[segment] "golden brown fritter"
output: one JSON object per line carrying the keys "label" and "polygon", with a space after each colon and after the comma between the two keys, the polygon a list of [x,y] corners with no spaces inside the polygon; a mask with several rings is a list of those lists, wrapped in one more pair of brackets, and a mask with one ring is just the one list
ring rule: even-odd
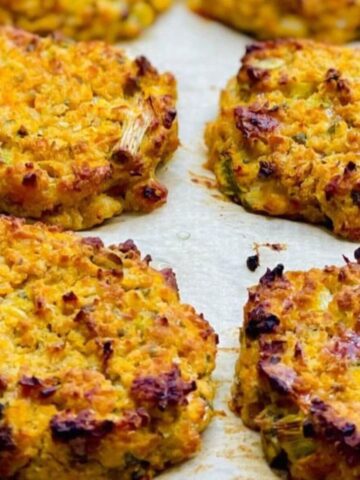
{"label": "golden brown fritter", "polygon": [[209,166],[216,174],[220,188],[231,198],[253,211],[328,225],[339,235],[352,240],[360,240],[360,89],[358,79],[360,75],[360,50],[343,47],[332,47],[310,41],[282,40],[273,42],[259,43],[249,46],[237,76],[231,79],[221,97],[221,110],[217,119],[207,127],[206,140],[209,150]]}
{"label": "golden brown fritter", "polygon": [[173,0],[45,0],[0,0],[0,25],[13,25],[31,32],[41,34],[47,34],[57,31],[67,36],[81,40],[98,39],[114,42],[119,39],[135,37],[155,21],[156,17],[170,6]]}
{"label": "golden brown fritter", "polygon": [[[233,390],[233,409],[240,414],[246,425],[261,431],[263,446],[266,457],[272,467],[290,471],[293,480],[358,480],[360,476],[360,298],[360,264],[347,261],[347,265],[341,268],[327,267],[323,270],[314,269],[307,272],[283,272],[283,266],[279,265],[273,270],[268,270],[258,285],[249,290],[249,299],[244,311],[245,319],[241,334],[241,353],[236,369],[236,378]],[[360,248],[355,254],[360,263]]]}
{"label": "golden brown fritter", "polygon": [[262,39],[267,39],[283,37],[308,37],[332,43],[344,43],[359,38],[360,22],[360,0],[188,0],[191,8],[203,15],[219,20],[247,33],[252,34]]}
{"label": "golden brown fritter", "polygon": [[150,211],[166,202],[167,190],[154,178],[157,165],[169,158],[178,145],[176,113],[176,82],[171,74],[159,74],[144,56],[133,60],[127,58],[123,51],[100,42],[71,42],[49,38],[44,39],[12,28],[2,28],[0,32],[0,71],[2,80],[0,90],[0,211],[17,216],[34,218],[76,230],[91,227],[126,210]]}
{"label": "golden brown fritter", "polygon": [[150,256],[142,258],[132,240],[106,249],[99,238],[81,238],[41,224],[27,225],[14,218],[0,217],[0,297],[0,479],[25,480],[112,480],[145,480],[167,467],[193,456],[200,447],[200,433],[211,420],[214,386],[210,378],[214,367],[217,338],[207,321],[190,306],[180,303],[175,276],[169,268],[158,272],[149,266]]}

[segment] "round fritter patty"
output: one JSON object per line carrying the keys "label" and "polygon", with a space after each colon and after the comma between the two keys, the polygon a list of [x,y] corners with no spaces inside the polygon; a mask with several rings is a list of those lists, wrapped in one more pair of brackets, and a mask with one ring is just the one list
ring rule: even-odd
{"label": "round fritter patty", "polygon": [[166,201],[167,189],[155,180],[155,171],[158,165],[169,158],[178,145],[176,113],[176,82],[171,74],[160,75],[144,56],[133,60],[127,58],[123,51],[100,42],[70,42],[58,39],[40,37],[6,27],[0,30],[0,70],[2,81],[0,87],[0,211],[11,215],[35,218],[76,230],[90,227],[126,210],[150,211]]}
{"label": "round fritter patty", "polygon": [[102,39],[112,42],[122,38],[131,38],[137,36],[146,28],[154,22],[156,17],[170,6],[172,0],[46,0],[0,0],[0,24],[13,25],[31,32],[42,34],[47,34],[57,31],[67,36],[82,40],[95,39]]}
{"label": "round fritter patty", "polygon": [[206,129],[206,142],[209,148],[209,167],[215,171],[222,192],[252,211],[328,225],[338,234],[353,240],[360,240],[360,91],[358,79],[360,75],[360,50],[343,47],[331,47],[309,41],[283,40],[256,44],[249,46],[237,76],[231,79],[221,97],[221,110],[217,119]]}
{"label": "round fritter patty", "polygon": [[210,376],[214,367],[217,337],[203,316],[196,313],[192,307],[180,303],[175,276],[169,268],[158,272],[149,266],[150,256],[142,258],[132,240],[106,249],[99,238],[81,238],[41,224],[25,225],[20,220],[0,217],[1,257],[0,278],[0,478],[16,480],[118,480],[151,479],[156,472],[194,455],[200,446],[200,433],[211,420],[214,389]]}
{"label": "round fritter patty", "polygon": [[[248,302],[244,309],[245,319],[241,335],[241,352],[236,371],[236,379],[233,389],[233,408],[250,428],[260,429],[266,457],[272,467],[289,470],[293,480],[359,480],[360,474],[360,263],[352,263],[347,259],[347,265],[341,268],[327,267],[323,270],[314,269],[307,272],[292,272],[284,273],[282,264],[269,271],[261,278],[259,285],[250,289]],[[356,256],[360,259],[360,248]]]}
{"label": "round fritter patty", "polygon": [[217,19],[238,29],[263,39],[286,37],[309,37],[333,43],[342,43],[359,38],[360,20],[360,0],[188,0],[191,8],[206,16]]}

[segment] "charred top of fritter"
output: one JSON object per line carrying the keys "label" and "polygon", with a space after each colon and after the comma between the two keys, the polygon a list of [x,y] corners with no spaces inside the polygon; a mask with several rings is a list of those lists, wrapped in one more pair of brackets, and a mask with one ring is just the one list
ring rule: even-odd
{"label": "charred top of fritter", "polygon": [[69,228],[80,229],[90,227],[126,209],[149,211],[166,202],[167,191],[155,178],[155,171],[160,162],[165,161],[177,147],[176,84],[172,74],[160,74],[144,56],[130,60],[121,49],[98,42],[72,42],[59,38],[43,38],[11,28],[1,28],[0,33],[1,74],[4,81],[0,88],[1,124],[0,173],[0,210],[14,215],[38,218]]}
{"label": "charred top of fritter", "polygon": [[[282,265],[270,270],[262,277],[259,285],[250,289],[248,302],[245,308],[245,321],[243,331],[243,349],[238,366],[238,385],[234,390],[234,407],[243,413],[244,420],[252,426],[256,421],[262,430],[267,431],[267,415],[278,415],[278,419],[285,417],[293,421],[297,412],[303,427],[304,437],[327,445],[338,453],[349,468],[360,468],[360,418],[358,404],[360,392],[360,262],[349,262],[343,267],[328,267],[323,270],[314,269],[307,272],[286,272]],[[258,410],[259,417],[247,415]],[[287,437],[279,434],[280,444]],[[283,428],[287,428],[284,419]]]}
{"label": "charred top of fritter", "polygon": [[[357,112],[358,90],[356,79],[360,70],[360,50],[341,47],[331,47],[310,41],[298,40],[278,40],[256,43],[248,46],[237,77],[237,100],[240,105],[234,107],[235,125],[240,132],[246,148],[254,147],[253,154],[257,153],[253,140],[261,138],[268,144],[270,157],[274,154],[288,156],[301,152],[313,161],[323,159],[324,164],[333,162],[333,157],[346,168],[351,163],[354,167],[340,173],[349,173],[355,171],[359,161],[356,155],[359,145],[360,132],[355,121]],[[269,176],[282,173],[275,161],[273,173],[269,171],[263,174]],[[348,142],[350,138],[354,144],[349,147]],[[235,97],[227,99],[235,101]]]}
{"label": "charred top of fritter", "polygon": [[[167,270],[163,273],[150,268],[148,256],[143,259],[134,243],[130,241],[108,248],[97,237],[81,238],[52,227],[47,228],[41,224],[27,225],[16,219],[0,217],[1,248],[0,285],[0,478],[14,478],[20,469],[25,478],[45,478],[53,468],[59,479],[79,471],[79,478],[103,479],[111,471],[127,480],[139,475],[152,474],[195,453],[200,443],[199,433],[210,420],[213,389],[210,378],[214,365],[217,338],[207,321],[191,307],[180,303],[178,291]],[[133,460],[130,466],[126,460],[131,453]]]}

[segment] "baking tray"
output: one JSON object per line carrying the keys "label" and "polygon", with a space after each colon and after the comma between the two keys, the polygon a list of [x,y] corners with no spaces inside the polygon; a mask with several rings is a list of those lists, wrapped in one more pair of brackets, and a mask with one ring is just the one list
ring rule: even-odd
{"label": "baking tray", "polygon": [[[251,39],[214,22],[203,19],[189,12],[183,2],[175,2],[175,6],[138,40],[123,44],[131,55],[146,54],[158,69],[172,71],[178,79],[179,100],[178,104],[181,146],[172,160],[158,175],[169,188],[169,199],[167,205],[148,215],[124,215],[92,231],[107,243],[118,243],[129,238],[133,238],[144,254],[151,253],[155,267],[173,267],[177,274],[182,300],[195,306],[211,323],[221,338],[215,378],[218,388],[215,406],[218,413],[205,433],[202,451],[193,459],[160,476],[162,480],[183,480],[188,477],[194,480],[258,480],[278,478],[267,466],[262,456],[259,436],[245,428],[239,419],[228,409],[228,404],[235,362],[238,352],[238,335],[242,320],[242,309],[247,297],[247,288],[256,283],[265,269],[282,262],[287,269],[303,269],[343,263],[342,254],[351,256],[356,246],[352,243],[336,238],[323,228],[279,219],[273,219],[249,213],[240,207],[224,200],[214,189],[205,188],[206,178],[212,179],[211,173],[202,168],[207,156],[203,143],[203,130],[206,122],[213,119],[217,113],[219,92],[226,82],[237,70],[246,45]],[[281,243],[287,248],[278,252],[266,247],[260,248],[261,268],[254,274],[246,269],[246,258],[253,253],[254,244]]]}

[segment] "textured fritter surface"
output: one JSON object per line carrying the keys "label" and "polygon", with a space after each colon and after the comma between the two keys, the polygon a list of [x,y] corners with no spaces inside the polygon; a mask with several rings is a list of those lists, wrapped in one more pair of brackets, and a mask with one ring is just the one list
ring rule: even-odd
{"label": "textured fritter surface", "polygon": [[[289,469],[293,480],[358,480],[360,476],[360,263],[349,263],[342,268],[328,267],[323,270],[314,269],[307,272],[289,272],[285,274],[281,265],[263,275],[259,285],[250,289],[248,302],[245,308],[244,326],[241,333],[241,352],[236,371],[236,379],[233,389],[233,407],[242,417],[246,425],[261,430],[264,450],[269,463],[275,468]],[[360,250],[357,255],[360,261]]]}
{"label": "textured fritter surface", "polygon": [[0,24],[13,25],[31,32],[42,34],[48,34],[55,31],[60,32],[67,36],[82,40],[95,39],[102,39],[112,42],[122,38],[131,38],[136,36],[155,21],[156,17],[170,6],[172,0],[46,0],[0,0]]}
{"label": "textured fritter surface", "polygon": [[100,42],[71,42],[40,37],[6,27],[0,30],[0,72],[2,80],[0,87],[0,211],[18,216],[36,218],[68,228],[83,229],[98,224],[124,210],[150,211],[165,202],[167,191],[155,178],[156,167],[171,156],[178,144],[176,113],[176,85],[172,74],[160,75],[143,56],[131,61],[121,50]]}
{"label": "textured fritter surface", "polygon": [[192,8],[202,14],[219,20],[247,33],[253,34],[262,39],[285,37],[309,37],[333,43],[342,43],[359,38],[360,18],[360,0],[188,0]]}
{"label": "textured fritter surface", "polygon": [[360,50],[343,47],[331,47],[309,41],[284,40],[254,44],[248,48],[238,75],[231,79],[221,97],[221,110],[217,120],[209,125],[206,132],[206,142],[209,148],[209,167],[215,171],[220,187],[223,192],[249,209],[271,215],[306,220],[313,223],[327,224],[338,234],[353,240],[360,240],[360,89],[358,79],[360,75]]}
{"label": "textured fritter surface", "polygon": [[99,238],[81,238],[41,224],[25,225],[16,219],[0,218],[1,265],[0,273],[0,479],[33,480],[51,479],[62,480],[143,480],[152,478],[155,473],[196,453],[200,445],[200,433],[210,422],[214,389],[210,377],[214,365],[216,350],[216,336],[206,320],[191,307],[180,303],[174,275],[170,269],[159,271],[149,268],[149,256],[141,260],[139,252],[131,241],[106,249]]}

